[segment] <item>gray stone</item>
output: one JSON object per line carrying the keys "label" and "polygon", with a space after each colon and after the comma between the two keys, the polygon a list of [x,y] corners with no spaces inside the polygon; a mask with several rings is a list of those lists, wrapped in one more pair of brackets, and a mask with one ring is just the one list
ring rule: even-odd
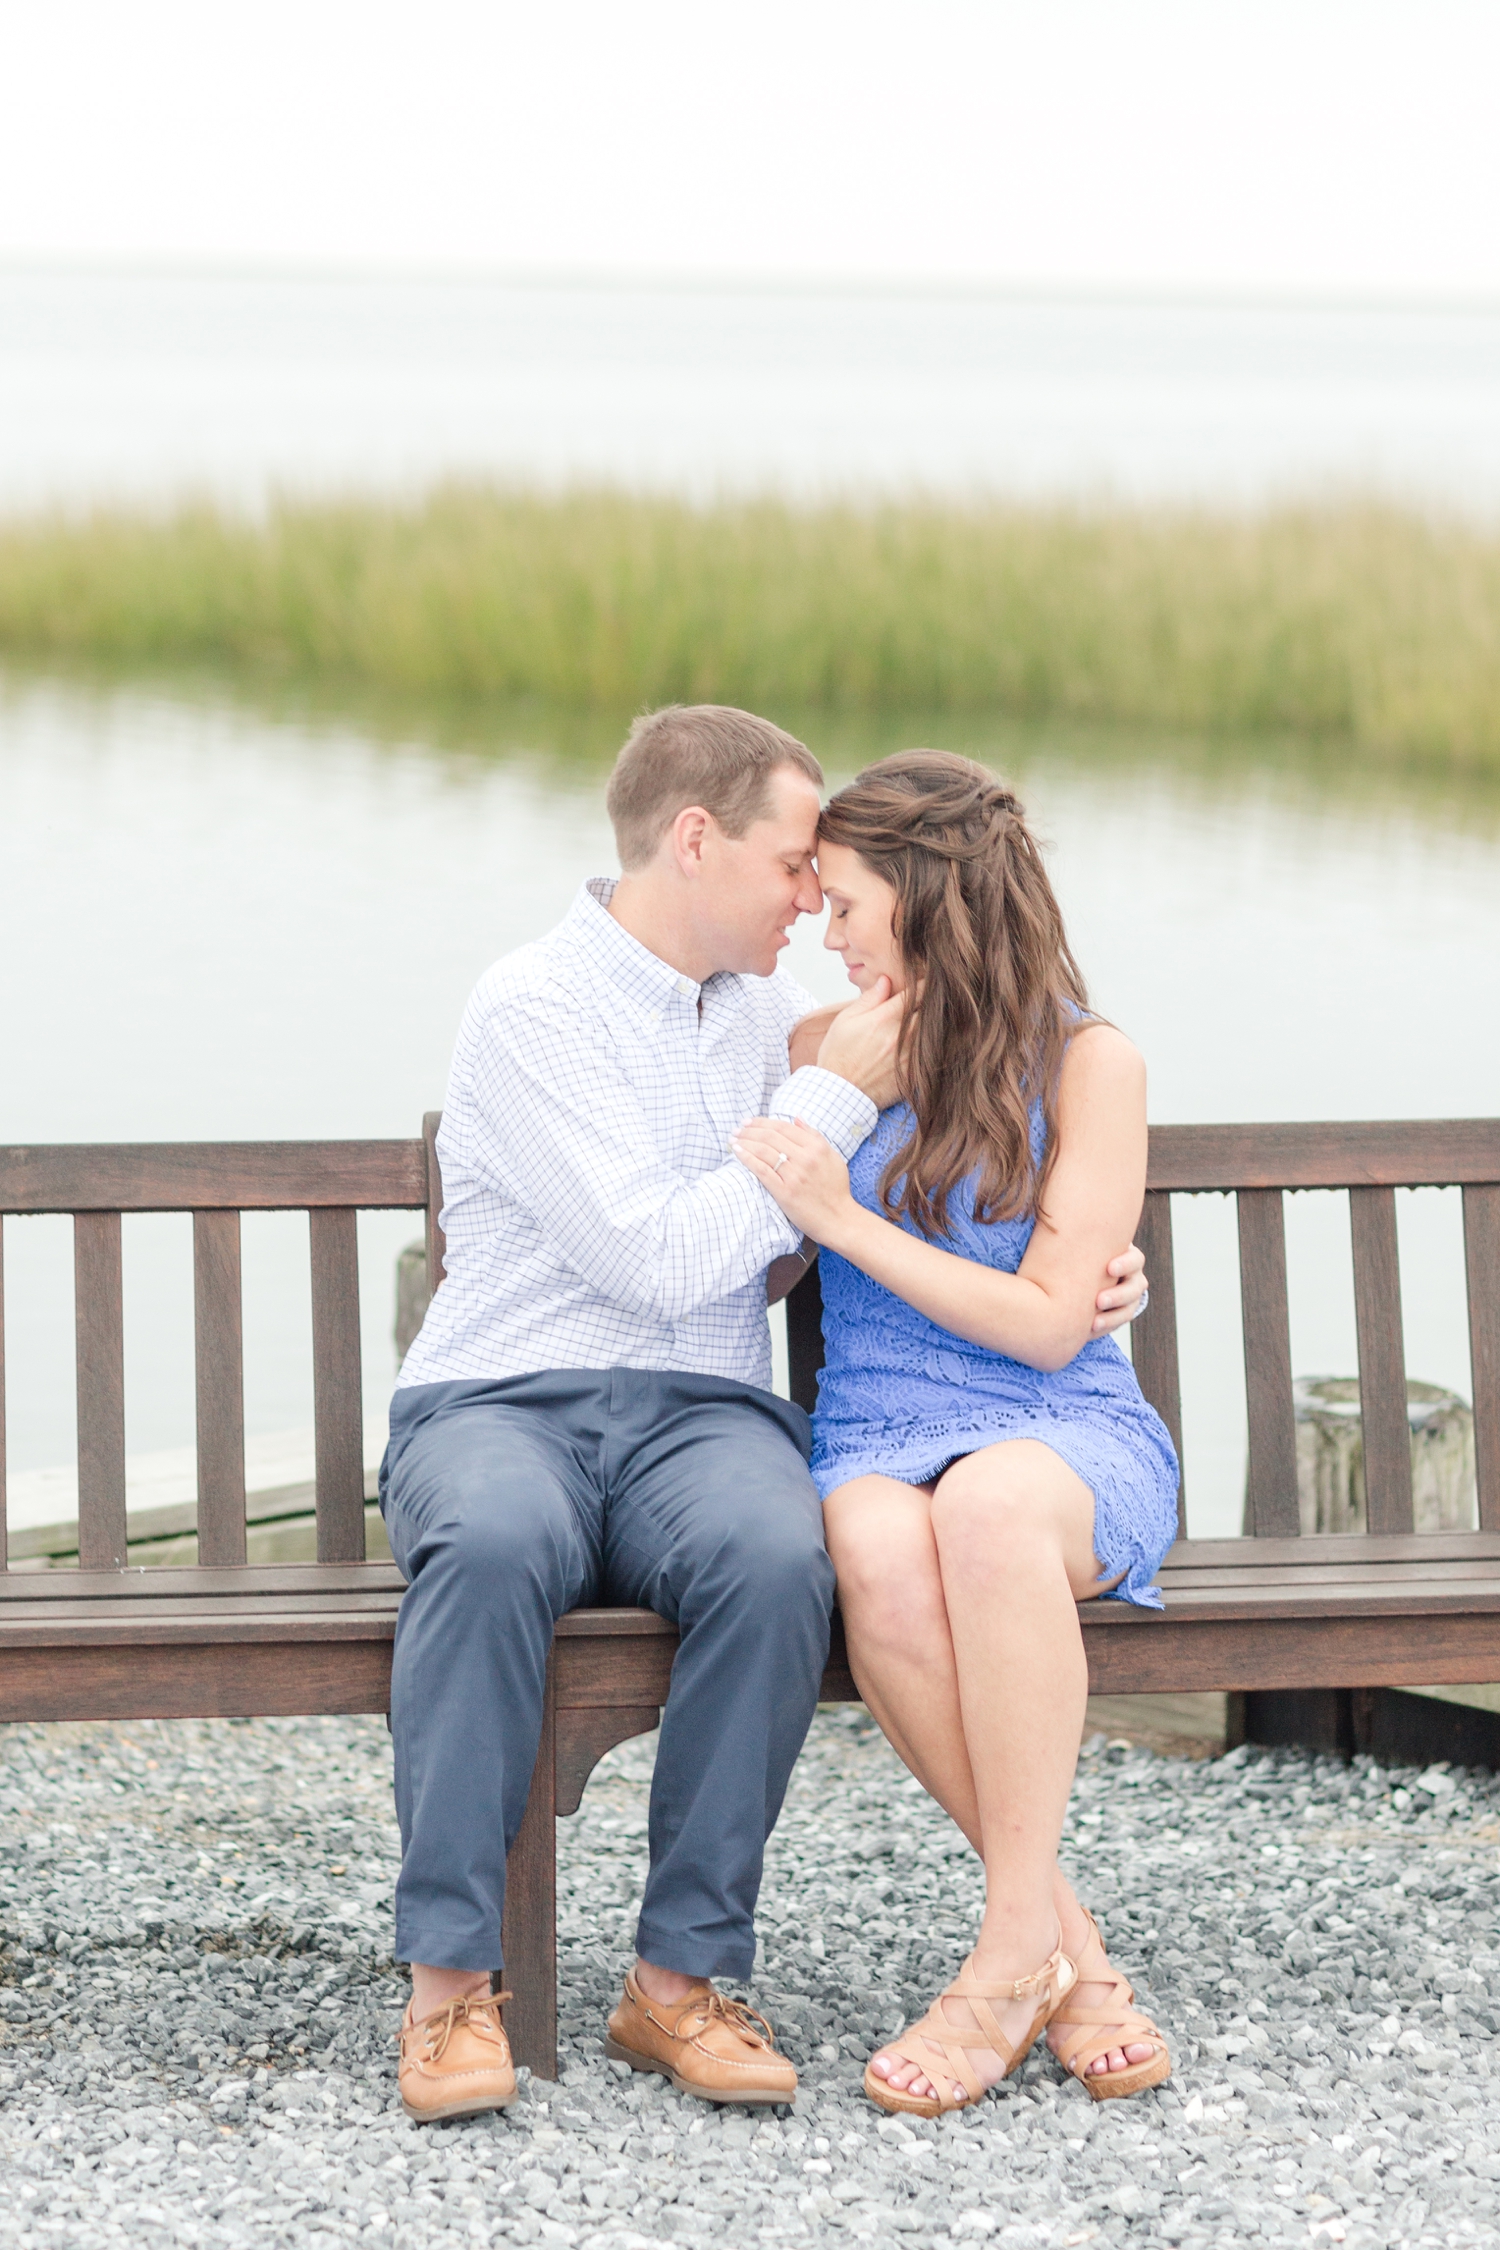
{"label": "gray stone", "polygon": [[[1065,1843],[1066,1860],[1178,2050],[1178,2074],[1163,2093],[1100,2106],[1039,2053],[992,2103],[937,2123],[879,2118],[860,2093],[861,2060],[894,2019],[919,2012],[964,1957],[981,1904],[981,1870],[858,1712],[818,1719],[767,1857],[760,1962],[747,1996],[780,2023],[804,2064],[803,2093],[787,2122],[706,2108],[604,2063],[597,2040],[632,1941],[653,1745],[645,1739],[609,1756],[560,1838],[563,2081],[531,2082],[509,2115],[420,2133],[395,2104],[393,2031],[404,1988],[388,1952],[394,1851],[386,1729],[364,1720],[6,1729],[0,1740],[0,2069],[0,2250],[92,2237],[235,2250],[363,2240],[434,2250],[473,2241],[727,2250],[913,2239],[935,2245],[1142,2241],[1305,2243],[1318,2216],[1341,2218],[1346,2242],[1485,2241],[1500,2134],[1500,2079],[1484,2071],[1491,2031],[1476,2011],[1500,1998],[1493,1781],[1439,1769],[1404,1774],[1252,1750],[1196,1764],[1094,1745],[1081,1759]],[[887,1836],[902,1849],[868,1859],[869,1840]]]}

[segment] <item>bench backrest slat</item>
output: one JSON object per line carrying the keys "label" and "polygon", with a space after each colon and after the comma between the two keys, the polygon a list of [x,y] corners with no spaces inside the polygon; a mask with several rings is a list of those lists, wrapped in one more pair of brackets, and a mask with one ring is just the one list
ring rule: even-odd
{"label": "bench backrest slat", "polygon": [[195,1337],[198,1562],[204,1566],[232,1566],[246,1561],[246,1508],[244,1446],[243,1349],[240,1212],[209,1209],[193,1214]]}
{"label": "bench backrest slat", "polygon": [[426,1161],[420,1140],[143,1144],[76,1144],[0,1147],[0,1211],[30,1214],[98,1210],[162,1212],[214,1208],[299,1210],[321,1206],[421,1209],[427,1201]]}
{"label": "bench backrest slat", "polygon": [[312,1290],[317,1546],[319,1561],[348,1562],[365,1558],[362,1385],[356,1210],[323,1207],[310,1212]]}
{"label": "bench backrest slat", "polygon": [[1410,1439],[1394,1188],[1385,1186],[1353,1189],[1349,1193],[1363,1457],[1366,1484],[1368,1529],[1373,1533],[1409,1533],[1414,1529]]}
{"label": "bench backrest slat", "polygon": [[446,1249],[445,1238],[441,1224],[442,1186],[435,1139],[443,1117],[441,1110],[423,1114],[423,1144],[426,1168],[426,1239],[428,1286],[429,1297],[435,1293],[443,1278]]}
{"label": "bench backrest slat", "polygon": [[11,1535],[4,1517],[4,1480],[7,1476],[7,1469],[4,1465],[4,1217],[0,1217],[0,1570],[8,1570],[11,1553]]}
{"label": "bench backrest slat", "polygon": [[1248,1438],[1248,1517],[1255,1536],[1295,1536],[1300,1530],[1283,1199],[1280,1189],[1242,1189],[1237,1197]]}
{"label": "bench backrest slat", "polygon": [[816,1410],[819,1377],[825,1361],[822,1325],[823,1306],[819,1265],[814,1260],[785,1300],[790,1395],[809,1416]]}
{"label": "bench backrest slat", "polygon": [[1252,1188],[1333,1189],[1369,1186],[1438,1186],[1500,1183],[1500,1118],[1416,1121],[1352,1121],[1152,1126],[1150,1136],[1147,1188],[1198,1193]]}
{"label": "bench backrest slat", "polygon": [[1479,1518],[1481,1529],[1500,1531],[1500,1185],[1468,1186],[1463,1191],[1464,1223]]}
{"label": "bench backrest slat", "polygon": [[6,1567],[3,1224],[5,1215],[72,1214],[74,1230],[78,1385],[79,1559],[83,1569],[120,1569],[127,1563],[121,1242],[121,1212],[181,1212],[193,1215],[199,1556],[202,1566],[242,1567],[246,1553],[240,1212],[305,1209],[311,1231],[316,1499],[319,1559],[339,1563],[364,1560],[364,1486],[357,1227],[359,1209],[423,1210],[441,1256],[434,1114],[423,1139],[283,1142],[0,1146],[0,1571]]}
{"label": "bench backrest slat", "polygon": [[6,1512],[7,1477],[6,1434],[5,1281],[4,1254],[4,1217],[0,1214],[0,1573],[8,1569],[8,1532]]}
{"label": "bench backrest slat", "polygon": [[[1183,1456],[1180,1381],[1171,1206],[1171,1196],[1166,1192],[1152,1191],[1147,1193],[1136,1239],[1145,1254],[1150,1293],[1147,1309],[1133,1328],[1131,1355],[1143,1391],[1166,1423],[1181,1463]],[[1178,1487],[1178,1537],[1187,1537],[1185,1471]]]}
{"label": "bench backrest slat", "polygon": [[122,1567],[126,1560],[126,1495],[121,1214],[116,1210],[86,1210],[74,1217],[79,1563],[81,1568],[106,1569]]}

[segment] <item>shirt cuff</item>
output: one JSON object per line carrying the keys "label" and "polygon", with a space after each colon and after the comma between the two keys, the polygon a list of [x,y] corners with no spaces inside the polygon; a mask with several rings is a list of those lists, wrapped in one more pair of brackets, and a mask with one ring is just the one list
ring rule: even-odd
{"label": "shirt cuff", "polygon": [[873,1101],[851,1082],[814,1064],[800,1068],[775,1092],[768,1114],[790,1119],[798,1117],[818,1131],[838,1150],[847,1162],[874,1128],[879,1113]]}

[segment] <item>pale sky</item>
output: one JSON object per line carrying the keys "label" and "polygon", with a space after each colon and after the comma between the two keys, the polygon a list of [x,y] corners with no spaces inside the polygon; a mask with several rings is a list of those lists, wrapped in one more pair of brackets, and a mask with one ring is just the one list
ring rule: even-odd
{"label": "pale sky", "polygon": [[0,259],[476,269],[634,275],[930,279],[1054,286],[1349,294],[1500,295],[1500,4],[1495,0],[819,0],[632,0],[404,0],[7,0],[0,17]]}

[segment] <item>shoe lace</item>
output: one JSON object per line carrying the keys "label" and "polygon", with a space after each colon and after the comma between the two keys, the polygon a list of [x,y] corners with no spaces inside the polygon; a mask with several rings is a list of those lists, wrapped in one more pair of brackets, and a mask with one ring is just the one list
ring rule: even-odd
{"label": "shoe lace", "polygon": [[693,2031],[701,2032],[714,2022],[722,2022],[750,2043],[774,2047],[774,2033],[768,2020],[742,2002],[730,1999],[714,1988],[699,1998],[677,2020],[677,2035],[684,2036],[684,2026],[691,2024]]}
{"label": "shoe lace", "polygon": [[461,1995],[450,2000],[440,2013],[429,2017],[423,2026],[424,2044],[428,2060],[435,2063],[441,2060],[457,2024],[478,2021],[476,2028],[493,2032],[500,2030],[500,2006],[514,1996],[508,1990],[497,1993]]}

